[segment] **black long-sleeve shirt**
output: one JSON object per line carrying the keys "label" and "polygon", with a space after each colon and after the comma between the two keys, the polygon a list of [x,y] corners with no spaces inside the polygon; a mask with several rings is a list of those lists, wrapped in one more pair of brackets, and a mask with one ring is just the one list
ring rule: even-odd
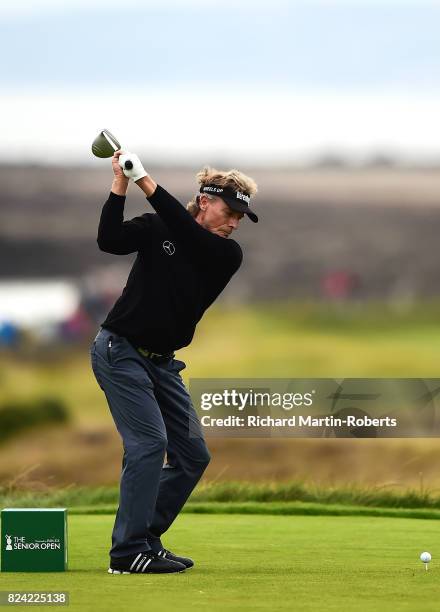
{"label": "black long-sleeve shirt", "polygon": [[179,202],[159,185],[148,200],[157,213],[147,213],[127,221],[123,220],[125,197],[111,193],[102,210],[97,239],[99,248],[106,252],[119,255],[138,253],[122,293],[101,325],[125,337],[136,347],[144,347],[151,351],[162,354],[168,353],[188,345],[193,337],[196,325],[204,313],[225,287],[242,262],[242,251],[238,243],[230,238],[223,238],[202,227]]}

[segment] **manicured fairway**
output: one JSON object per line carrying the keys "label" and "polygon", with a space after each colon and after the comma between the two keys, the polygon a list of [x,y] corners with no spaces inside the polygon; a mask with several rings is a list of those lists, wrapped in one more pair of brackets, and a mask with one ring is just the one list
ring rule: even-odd
{"label": "manicured fairway", "polygon": [[[0,590],[67,590],[70,594],[70,610],[116,611],[121,610],[202,611],[284,610],[349,611],[354,610],[379,611],[438,610],[440,598],[440,525],[434,520],[363,517],[326,517],[183,514],[178,519],[163,544],[176,552],[193,556],[197,566],[181,574],[164,576],[120,575],[107,575],[107,556],[113,517],[108,515],[70,515],[69,520],[69,569],[68,573],[40,574],[0,574]],[[424,549],[434,554],[430,569],[426,572],[418,557]]]}

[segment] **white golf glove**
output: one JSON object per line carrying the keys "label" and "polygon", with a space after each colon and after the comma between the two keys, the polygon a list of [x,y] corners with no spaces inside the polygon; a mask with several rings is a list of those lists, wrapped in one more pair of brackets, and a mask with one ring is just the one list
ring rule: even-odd
{"label": "white golf glove", "polygon": [[[124,174],[127,178],[131,178],[135,182],[144,177],[149,175],[148,174],[143,167],[143,166],[140,160],[137,155],[133,153],[128,152],[119,156],[119,164],[123,170]],[[132,168],[126,168],[127,161],[132,163]]]}

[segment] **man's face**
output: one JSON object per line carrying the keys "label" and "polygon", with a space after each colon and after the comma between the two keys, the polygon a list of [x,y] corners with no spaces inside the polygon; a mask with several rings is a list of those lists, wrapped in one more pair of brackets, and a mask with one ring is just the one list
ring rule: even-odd
{"label": "man's face", "polygon": [[209,198],[202,194],[199,199],[200,211],[196,220],[206,229],[216,234],[226,238],[237,228],[240,221],[243,217],[244,213],[235,211],[231,208],[219,197]]}

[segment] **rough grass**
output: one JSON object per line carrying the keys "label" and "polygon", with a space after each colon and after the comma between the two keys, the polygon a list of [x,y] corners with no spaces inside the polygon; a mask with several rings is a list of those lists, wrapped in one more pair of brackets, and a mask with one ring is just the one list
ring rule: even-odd
{"label": "rough grass", "polygon": [[[204,503],[188,502],[182,510],[182,514],[228,514],[235,515],[239,514],[250,515],[285,516],[362,516],[435,520],[440,520],[440,511],[428,509],[384,508],[342,505],[334,504],[322,504],[298,502],[208,502]],[[76,506],[68,508],[70,515],[115,515],[117,508],[116,504],[110,505],[88,506]]]}
{"label": "rough grass", "polygon": [[[440,496],[424,490],[391,491],[378,487],[331,487],[315,486],[300,482],[276,483],[221,482],[202,485],[195,490],[186,509],[192,512],[220,512],[224,504],[229,504],[231,511],[238,512],[253,513],[261,505],[270,504],[263,512],[271,510],[277,514],[307,513],[313,509],[313,513],[328,513],[331,505],[333,514],[345,507],[344,513],[354,514],[357,508],[392,509],[422,510],[437,519],[437,510],[440,517]],[[49,490],[44,493],[31,491],[24,492],[19,489],[3,487],[0,491],[0,507],[48,507],[65,506],[72,509],[81,508],[98,512],[104,510],[112,513],[116,508],[118,501],[118,487],[71,487]]]}

